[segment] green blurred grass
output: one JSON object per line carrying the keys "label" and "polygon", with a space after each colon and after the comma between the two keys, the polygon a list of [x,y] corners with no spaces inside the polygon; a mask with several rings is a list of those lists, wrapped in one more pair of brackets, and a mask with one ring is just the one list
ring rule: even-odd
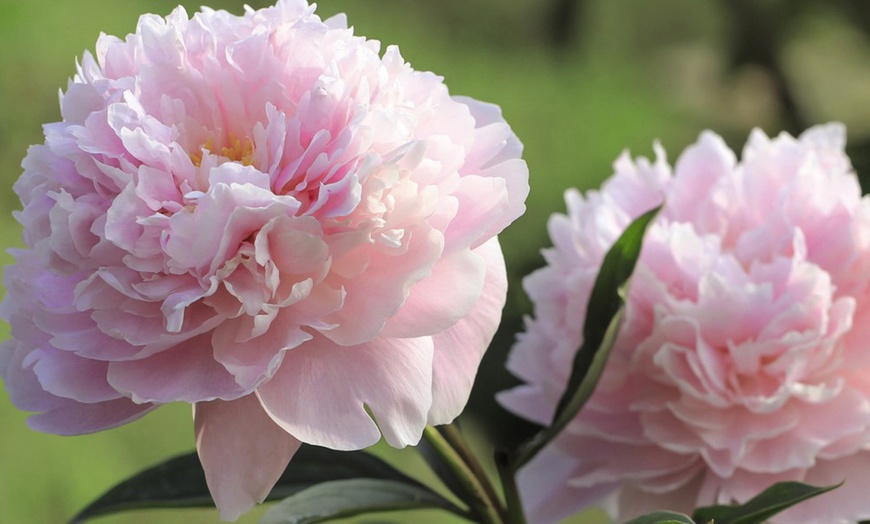
{"label": "green blurred grass", "polygon": [[[748,93],[748,116],[733,112],[731,102],[740,100],[742,85],[716,85],[721,22],[713,5],[677,0],[660,1],[655,8],[621,0],[591,2],[582,24],[582,50],[557,55],[540,43],[543,15],[532,0],[427,3],[421,0],[324,0],[319,11],[323,16],[344,10],[359,33],[400,47],[405,58],[417,68],[443,74],[452,92],[499,104],[526,148],[532,187],[527,213],[502,235],[512,286],[507,316],[515,319],[529,308],[518,283],[521,276],[542,262],[537,251],[547,244],[546,221],[550,213],[562,210],[561,193],[568,187],[592,188],[611,173],[611,163],[626,146],[636,154],[650,155],[652,140],[659,139],[673,154],[690,143],[701,129],[712,125],[742,141],[752,124],[775,128],[777,122],[762,93]],[[0,247],[18,246],[20,231],[10,214],[19,204],[11,189],[28,144],[42,142],[40,124],[58,120],[57,94],[74,72],[74,61],[86,47],[91,50],[100,31],[121,36],[133,30],[139,13],[168,14],[175,2],[152,0],[123,2],[105,0],[0,2],[0,179]],[[13,409],[4,391],[0,396],[0,523],[61,523],[107,488],[142,468],[194,447],[189,406],[170,405],[129,426],[94,435],[65,438],[28,431],[24,414]],[[217,514],[207,509],[130,513],[100,520],[107,523],[182,522],[214,522]],[[398,451],[380,448],[379,453],[416,474],[425,470],[411,450]],[[858,117],[822,96],[826,103],[813,106],[815,118]],[[412,517],[422,523],[445,522],[443,515],[425,511]],[[853,65],[865,56],[866,41],[852,45]],[[241,2],[215,1],[210,5],[241,12]],[[691,20],[669,32],[676,12]],[[506,348],[493,348],[493,361],[499,366]],[[504,373],[489,368],[482,375],[484,381]],[[255,522],[262,509],[242,518],[242,522]],[[8,335],[8,327],[0,322],[0,339]],[[198,3],[185,2],[191,14]],[[815,48],[803,41],[803,50]],[[12,259],[3,254],[4,265]]]}

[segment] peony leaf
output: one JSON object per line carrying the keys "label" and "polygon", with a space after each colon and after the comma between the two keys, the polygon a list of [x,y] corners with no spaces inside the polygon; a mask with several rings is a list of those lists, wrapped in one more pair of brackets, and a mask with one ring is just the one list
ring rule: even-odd
{"label": "peony leaf", "polygon": [[770,487],[744,504],[735,506],[727,506],[719,505],[699,508],[694,511],[693,518],[697,521],[705,521],[714,520],[716,524],[755,524],[764,522],[774,515],[794,505],[837,488],[843,483],[824,487],[817,487],[797,482],[780,482]]}
{"label": "peony leaf", "polygon": [[554,421],[568,420],[573,419],[592,392],[614,341],[621,317],[629,280],[639,257],[646,229],[657,215],[660,208],[656,208],[642,215],[630,224],[606,254],[593,287],[588,304],[583,333],[583,344],[575,356],[572,371],[565,391],[559,401],[554,416]]}
{"label": "peony leaf", "polygon": [[630,224],[610,249],[604,258],[589,299],[583,333],[583,343],[576,353],[567,386],[556,408],[552,423],[520,450],[514,467],[522,466],[559,433],[577,414],[592,394],[617,336],[622,317],[630,279],[639,256],[647,228],[653,221],[662,207],[657,207],[640,216]]}
{"label": "peony leaf", "polygon": [[625,524],[695,524],[694,520],[688,516],[680,513],[665,511],[657,511],[652,513],[646,514],[635,518],[629,521],[625,522]]}
{"label": "peony leaf", "polygon": [[271,508],[260,521],[260,524],[310,524],[367,513],[376,512],[418,509],[442,509],[467,518],[467,513],[446,499],[424,486],[389,480],[363,479],[333,481],[316,485],[285,499]]}
{"label": "peony leaf", "polygon": [[[140,472],[112,488],[73,518],[72,523],[81,523],[93,517],[136,509],[192,507],[214,507],[198,456],[192,452],[169,460]],[[277,500],[285,498],[320,483],[337,480],[358,479],[371,479],[386,480],[419,488],[423,486],[373,455],[360,451],[341,452],[313,446],[303,445],[298,451],[266,500]]]}

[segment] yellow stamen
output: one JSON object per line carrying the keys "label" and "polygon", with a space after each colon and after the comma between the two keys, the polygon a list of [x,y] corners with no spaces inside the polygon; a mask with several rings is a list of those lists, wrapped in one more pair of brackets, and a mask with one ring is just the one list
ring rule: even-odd
{"label": "yellow stamen", "polygon": [[200,167],[201,165],[204,153],[204,150],[211,151],[214,147],[212,138],[210,136],[206,141],[204,145],[194,152],[189,154],[191,160],[195,166]]}
{"label": "yellow stamen", "polygon": [[[219,154],[231,161],[238,162],[246,166],[253,165],[253,159],[254,147],[251,138],[245,138],[243,142],[231,133],[228,136],[229,145],[220,148]],[[201,166],[203,156],[205,151],[212,152],[216,149],[212,138],[208,138],[206,142],[198,151],[188,154],[196,167]]]}
{"label": "yellow stamen", "polygon": [[253,143],[249,138],[245,138],[244,142],[241,141],[231,133],[228,136],[230,146],[221,148],[220,154],[226,157],[233,161],[236,161],[248,166],[252,165],[253,161]]}

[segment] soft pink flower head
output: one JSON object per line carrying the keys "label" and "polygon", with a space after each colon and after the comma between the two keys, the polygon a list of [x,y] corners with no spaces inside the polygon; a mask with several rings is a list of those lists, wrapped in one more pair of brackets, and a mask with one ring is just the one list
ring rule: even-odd
{"label": "soft pink flower head", "polygon": [[660,508],[691,512],[695,506],[744,502],[777,481],[794,480],[826,486],[846,480],[844,487],[781,514],[779,522],[844,523],[870,518],[870,501],[863,492],[870,481],[870,202],[863,197],[845,152],[845,129],[837,124],[813,128],[797,139],[783,134],[773,140],[754,130],[739,162],[718,136],[708,132],[680,156],[672,173],[659,146],[655,162],[622,155],[615,164],[615,173],[599,192],[567,192],[568,216],[554,215],[548,226],[555,247],[544,252],[548,265],[524,280],[536,312],[510,355],[509,368],[528,383],[499,396],[510,411],[547,425],[566,382],[573,355],[582,341],[582,323],[593,283],[606,251],[634,217],[665,201],[664,209],[649,230],[631,286],[621,330],[596,392],[567,429],[520,473],[520,486],[533,522],[551,522],[600,501],[620,520]]}
{"label": "soft pink flower head", "polygon": [[355,36],[342,15],[322,22],[305,0],[281,0],[275,7],[234,15],[205,8],[190,19],[181,6],[165,18],[146,14],[126,40],[101,35],[94,56],[86,53],[61,100],[62,121],[45,126],[45,144],[31,147],[15,188],[25,207],[16,217],[23,224],[26,249],[15,251],[16,263],[4,272],[8,295],[1,310],[14,336],[0,347],[0,371],[14,403],[36,413],[29,421],[33,429],[62,434],[86,433],[125,424],[164,402],[194,402],[198,450],[223,518],[233,519],[265,496],[301,442],[343,450],[367,447],[383,436],[393,447],[417,443],[425,424],[449,423],[464,407],[480,360],[500,320],[506,285],[504,264],[496,235],[522,213],[529,186],[520,144],[495,106],[449,95],[439,76],[413,70],[391,46],[381,56],[378,42]]}

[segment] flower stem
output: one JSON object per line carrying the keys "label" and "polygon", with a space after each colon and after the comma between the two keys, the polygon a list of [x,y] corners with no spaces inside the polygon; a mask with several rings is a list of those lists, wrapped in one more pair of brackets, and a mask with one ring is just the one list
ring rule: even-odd
{"label": "flower stem", "polygon": [[482,466],[466,441],[458,427],[454,424],[439,426],[438,431],[457,453],[472,473],[480,482],[485,492],[487,497],[497,508],[501,514],[504,510],[500,501],[501,500],[496,490]]}
{"label": "flower stem", "polygon": [[[453,444],[432,426],[427,426],[424,431],[424,437],[443,459],[455,476],[462,488],[469,497],[466,499],[470,506],[473,513],[480,519],[482,524],[500,524],[504,523],[501,504],[497,497],[493,498],[495,492],[476,461],[474,466],[470,466],[462,456],[470,453],[468,449],[462,442],[462,452],[457,451]],[[455,437],[458,432],[451,436],[451,441]]]}
{"label": "flower stem", "polygon": [[524,511],[515,478],[516,468],[509,453],[499,451],[495,455],[495,460],[501,481],[505,497],[506,508],[505,517],[505,524],[526,524],[526,520]]}

